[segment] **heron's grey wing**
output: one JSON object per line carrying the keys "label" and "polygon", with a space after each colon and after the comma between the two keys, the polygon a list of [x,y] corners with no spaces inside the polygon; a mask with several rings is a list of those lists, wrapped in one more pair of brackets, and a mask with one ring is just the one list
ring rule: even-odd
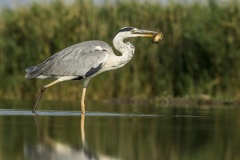
{"label": "heron's grey wing", "polygon": [[107,61],[109,48],[111,49],[112,48],[103,42],[99,41],[88,41],[90,42],[85,42],[74,45],[67,48],[57,53],[45,61],[34,68],[25,76],[28,78],[34,78],[40,76],[44,76],[49,77],[54,76],[56,77],[65,76],[83,77],[82,78],[88,77],[93,75],[101,69],[106,62]]}
{"label": "heron's grey wing", "polygon": [[62,57],[62,59],[59,59],[53,63],[46,67],[42,74],[44,75],[63,76],[74,76],[87,77],[92,75],[98,71],[105,63],[107,59],[108,55],[106,52],[102,51],[82,52],[78,53],[78,51],[74,51],[69,54],[65,57]]}

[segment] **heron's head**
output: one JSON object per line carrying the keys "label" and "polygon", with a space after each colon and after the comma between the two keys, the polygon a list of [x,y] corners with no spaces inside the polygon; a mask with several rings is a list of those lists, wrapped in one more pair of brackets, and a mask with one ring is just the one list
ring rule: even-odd
{"label": "heron's head", "polygon": [[163,38],[163,34],[161,33],[156,32],[154,31],[144,30],[132,27],[123,27],[125,28],[121,28],[116,34],[115,37],[117,37],[123,39],[134,37],[150,37],[152,38],[152,42],[155,43],[159,43],[159,41]]}

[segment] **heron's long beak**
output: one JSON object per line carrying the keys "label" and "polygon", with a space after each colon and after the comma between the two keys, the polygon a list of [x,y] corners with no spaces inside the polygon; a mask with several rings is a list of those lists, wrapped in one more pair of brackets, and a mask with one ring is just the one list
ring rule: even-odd
{"label": "heron's long beak", "polygon": [[139,29],[135,29],[131,31],[133,32],[131,33],[138,35],[138,36],[149,37],[153,37],[158,33],[154,31],[143,30]]}
{"label": "heron's long beak", "polygon": [[152,42],[157,43],[163,38],[163,34],[160,32],[151,31],[147,30],[135,29],[136,30],[132,30],[132,33],[136,35],[136,36],[143,37],[149,37],[153,38],[152,41]]}

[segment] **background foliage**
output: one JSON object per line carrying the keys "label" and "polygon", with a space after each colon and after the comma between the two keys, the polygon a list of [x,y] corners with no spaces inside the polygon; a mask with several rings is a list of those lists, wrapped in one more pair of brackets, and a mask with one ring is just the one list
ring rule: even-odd
{"label": "background foliage", "polygon": [[[95,39],[103,40],[112,45],[112,39],[117,30],[125,26],[131,26],[146,29],[164,32],[164,39],[159,46],[151,43],[150,39],[143,38],[133,39],[129,39],[135,46],[135,54],[132,60],[124,67],[118,70],[104,73],[92,79],[88,88],[88,97],[95,99],[117,97],[151,98],[164,96],[173,97],[195,97],[203,94],[214,98],[233,99],[238,99],[240,96],[239,88],[240,90],[240,55],[239,51],[240,47],[240,8],[239,3],[228,3],[224,5],[219,5],[210,0],[208,5],[196,4],[184,4],[172,3],[163,6],[157,3],[140,3],[124,1],[113,4],[96,5],[89,1],[78,1],[72,4],[65,4],[59,0],[49,4],[34,4],[14,9],[3,9],[0,14],[0,73],[1,77],[0,82],[0,97],[5,98],[35,98],[39,88],[50,80],[26,80],[24,70],[29,66],[35,65],[43,61],[48,57],[60,50],[70,45],[84,41]],[[45,95],[49,99],[69,99],[74,100],[80,98],[81,90],[81,86],[78,81],[74,83],[68,82],[64,82],[55,86],[48,90]]]}

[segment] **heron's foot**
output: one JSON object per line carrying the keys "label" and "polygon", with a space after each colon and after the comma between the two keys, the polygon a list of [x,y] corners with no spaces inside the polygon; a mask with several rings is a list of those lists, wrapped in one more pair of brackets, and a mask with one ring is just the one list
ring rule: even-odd
{"label": "heron's foot", "polygon": [[85,114],[85,105],[81,105],[82,114]]}

